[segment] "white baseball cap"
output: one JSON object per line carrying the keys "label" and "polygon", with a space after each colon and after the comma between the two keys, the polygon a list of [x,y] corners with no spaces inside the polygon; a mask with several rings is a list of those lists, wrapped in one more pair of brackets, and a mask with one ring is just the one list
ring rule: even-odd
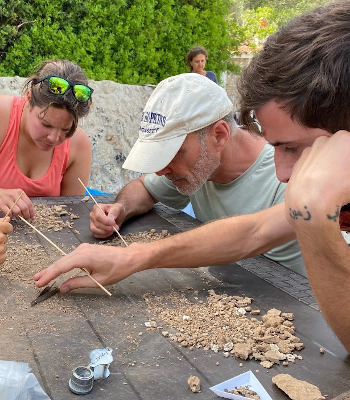
{"label": "white baseball cap", "polygon": [[186,73],[167,78],[158,84],[148,100],[142,113],[138,139],[131,150],[124,163],[123,168],[143,173],[150,173],[160,171],[169,164],[179,150],[188,134],[204,128],[221,119],[233,110],[233,105],[223,88],[204,76],[196,73]]}

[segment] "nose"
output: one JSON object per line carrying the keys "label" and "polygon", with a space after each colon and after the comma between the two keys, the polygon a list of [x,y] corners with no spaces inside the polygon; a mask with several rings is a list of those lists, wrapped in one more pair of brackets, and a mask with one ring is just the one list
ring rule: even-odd
{"label": "nose", "polygon": [[171,173],[172,170],[171,169],[168,164],[167,166],[163,168],[163,169],[156,172],[156,175],[161,176]]}
{"label": "nose", "polygon": [[56,129],[51,129],[47,137],[52,143],[55,143],[59,141],[60,135],[61,134],[60,130]]}
{"label": "nose", "polygon": [[281,182],[287,183],[289,180],[293,170],[294,162],[290,162],[286,157],[285,155],[280,154],[280,153],[277,148],[276,150],[275,148],[274,159],[277,179]]}

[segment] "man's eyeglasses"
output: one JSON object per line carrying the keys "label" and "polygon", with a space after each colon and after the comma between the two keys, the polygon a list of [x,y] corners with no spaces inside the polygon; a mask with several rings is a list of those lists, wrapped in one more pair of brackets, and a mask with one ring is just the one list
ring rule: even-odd
{"label": "man's eyeglasses", "polygon": [[34,81],[34,85],[40,83],[48,79],[48,88],[51,93],[59,95],[63,95],[71,88],[75,98],[79,102],[87,102],[90,98],[93,92],[93,89],[86,85],[67,81],[68,80],[55,76],[49,75]]}
{"label": "man's eyeglasses", "polygon": [[261,128],[259,123],[254,114],[252,112],[251,119],[251,123],[250,127],[247,126],[243,124],[241,118],[241,114],[238,110],[233,113],[233,117],[236,123],[238,128],[249,130],[253,129],[253,131],[257,133],[261,133]]}

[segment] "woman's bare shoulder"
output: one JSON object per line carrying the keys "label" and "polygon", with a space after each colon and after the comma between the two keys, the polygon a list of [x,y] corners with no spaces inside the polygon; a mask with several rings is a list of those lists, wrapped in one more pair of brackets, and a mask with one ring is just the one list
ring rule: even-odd
{"label": "woman's bare shoulder", "polygon": [[78,126],[75,132],[71,138],[70,137],[71,142],[71,146],[80,146],[86,144],[90,145],[90,140],[88,134],[79,126]]}
{"label": "woman's bare shoulder", "polygon": [[0,95],[0,122],[1,120],[0,129],[0,144],[1,144],[6,133],[10,117],[12,104],[14,97],[15,96],[9,95]]}
{"label": "woman's bare shoulder", "polygon": [[10,112],[13,100],[15,96],[11,95],[0,95],[0,111],[2,114],[6,112],[6,110],[9,114]]}

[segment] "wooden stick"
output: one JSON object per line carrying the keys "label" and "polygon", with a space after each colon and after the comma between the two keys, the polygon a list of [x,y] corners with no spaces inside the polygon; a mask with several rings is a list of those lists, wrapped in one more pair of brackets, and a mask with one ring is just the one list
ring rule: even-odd
{"label": "wooden stick", "polygon": [[[33,229],[46,240],[62,254],[65,255],[67,254],[54,243],[47,237],[34,226],[26,220],[23,217],[19,216],[20,219],[27,224]],[[112,296],[112,294],[106,289],[96,280],[92,277],[87,269],[83,267],[81,267],[81,271],[82,269],[92,281],[93,280],[104,292],[110,296]]]}
{"label": "wooden stick", "polygon": [[24,193],[23,191],[22,191],[16,200],[6,214],[2,221],[3,223],[7,217],[8,217],[12,210],[15,206],[21,197]]}
{"label": "wooden stick", "polygon": [[[78,179],[79,181],[85,189],[86,191],[97,206],[101,211],[104,215],[105,214],[101,207],[100,206],[96,201],[90,192],[84,184],[80,179],[79,177]],[[119,237],[122,241],[127,248],[128,246],[128,245],[119,232],[115,227],[114,225],[113,227],[114,231],[118,234]]]}

